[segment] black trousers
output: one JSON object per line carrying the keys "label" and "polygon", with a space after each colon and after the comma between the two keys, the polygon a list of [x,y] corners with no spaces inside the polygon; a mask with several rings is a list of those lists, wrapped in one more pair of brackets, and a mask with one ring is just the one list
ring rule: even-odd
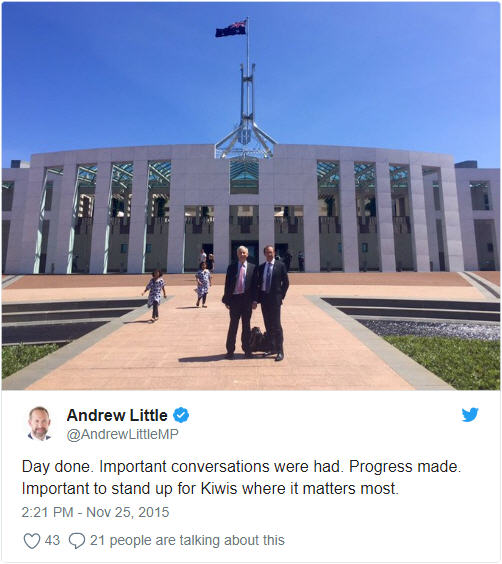
{"label": "black trousers", "polygon": [[261,308],[266,330],[271,339],[272,347],[272,352],[283,352],[283,332],[281,324],[281,305],[277,305],[276,303],[269,302],[266,300],[261,302]]}
{"label": "black trousers", "polygon": [[243,352],[249,352],[249,343],[251,330],[250,325],[250,321],[252,313],[252,304],[242,293],[241,295],[232,295],[230,306],[230,322],[227,335],[226,348],[228,353],[233,353],[235,349],[237,330],[238,330],[239,322],[242,318],[242,328],[241,341]]}
{"label": "black trousers", "polygon": [[152,313],[152,317],[158,317],[159,315],[158,309],[159,303],[155,301],[154,301],[152,306],[153,310]]}

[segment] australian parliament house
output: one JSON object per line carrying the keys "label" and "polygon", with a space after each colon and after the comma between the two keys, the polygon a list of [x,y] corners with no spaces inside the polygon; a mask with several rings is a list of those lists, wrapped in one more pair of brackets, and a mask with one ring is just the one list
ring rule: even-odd
{"label": "australian parliament house", "polygon": [[215,272],[224,272],[239,245],[248,246],[251,261],[262,261],[262,247],[273,243],[280,258],[289,252],[293,272],[303,266],[306,272],[334,271],[361,272],[499,270],[500,213],[500,182],[498,169],[479,169],[474,160],[456,164],[452,155],[394,149],[292,144],[278,142],[257,125],[254,95],[255,67],[250,68],[241,66],[241,113],[239,126],[215,144],[142,146],[58,151],[32,155],[29,162],[15,161],[2,174],[2,271],[7,274],[140,273],[159,268],[170,274],[197,271],[200,249],[215,255]]}

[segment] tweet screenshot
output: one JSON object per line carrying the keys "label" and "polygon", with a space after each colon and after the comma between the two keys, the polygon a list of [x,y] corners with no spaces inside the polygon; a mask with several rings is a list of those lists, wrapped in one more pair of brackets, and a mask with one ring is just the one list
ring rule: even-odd
{"label": "tweet screenshot", "polygon": [[410,563],[501,563],[500,226],[500,1],[63,1],[3,0],[1,8],[2,283],[1,498],[1,560],[8,564],[127,563]]}
{"label": "tweet screenshot", "polygon": [[409,562],[490,562],[499,560],[500,536],[500,451],[498,394],[443,392],[346,393],[222,392],[161,393],[61,392],[3,392],[2,545],[4,562]]}

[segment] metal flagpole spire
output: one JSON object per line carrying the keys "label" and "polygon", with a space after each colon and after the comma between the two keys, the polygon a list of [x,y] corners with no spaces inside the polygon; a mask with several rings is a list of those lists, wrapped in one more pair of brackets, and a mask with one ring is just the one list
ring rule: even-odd
{"label": "metal flagpole spire", "polygon": [[[246,17],[246,58],[247,62],[246,71],[246,76],[249,77],[249,39],[250,35],[249,22],[249,17]],[[248,83],[247,81],[246,86],[247,111],[246,112],[248,116],[249,114],[249,81]]]}
{"label": "metal flagpole spire", "polygon": [[256,66],[252,64],[250,73],[250,60],[249,53],[250,35],[249,16],[244,21],[235,23],[227,29],[245,25],[246,41],[246,67],[241,63],[241,113],[239,125],[216,144],[216,155],[221,158],[233,157],[245,160],[251,158],[269,158],[273,156],[273,146],[277,143],[274,139],[259,128],[255,121],[254,71]]}

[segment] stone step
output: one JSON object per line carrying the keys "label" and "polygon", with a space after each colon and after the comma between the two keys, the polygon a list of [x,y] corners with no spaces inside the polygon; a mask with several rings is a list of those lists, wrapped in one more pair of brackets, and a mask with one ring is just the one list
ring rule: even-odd
{"label": "stone step", "polygon": [[45,312],[67,310],[90,309],[98,309],[133,308],[139,307],[147,303],[146,298],[136,298],[134,299],[116,299],[112,300],[108,299],[98,300],[68,301],[42,302],[29,302],[5,303],[2,307],[2,313],[33,312],[40,311]]}
{"label": "stone step", "polygon": [[428,300],[397,299],[371,298],[328,297],[322,299],[334,307],[343,306],[357,306],[394,308],[421,309],[427,309],[464,310],[500,312],[500,305],[499,301],[462,301]]}
{"label": "stone step", "polygon": [[500,319],[500,314],[496,312],[477,311],[467,310],[427,309],[384,308],[370,308],[369,307],[338,307],[339,310],[346,314],[356,318],[359,316],[374,317],[394,317],[417,319],[427,318],[430,319],[476,321],[485,321],[498,322]]}
{"label": "stone step", "polygon": [[63,321],[67,320],[84,319],[104,319],[120,317],[136,308],[127,308],[103,309],[68,310],[58,311],[42,311],[2,314],[2,324],[22,323],[38,321],[39,322],[55,321],[59,320]]}

